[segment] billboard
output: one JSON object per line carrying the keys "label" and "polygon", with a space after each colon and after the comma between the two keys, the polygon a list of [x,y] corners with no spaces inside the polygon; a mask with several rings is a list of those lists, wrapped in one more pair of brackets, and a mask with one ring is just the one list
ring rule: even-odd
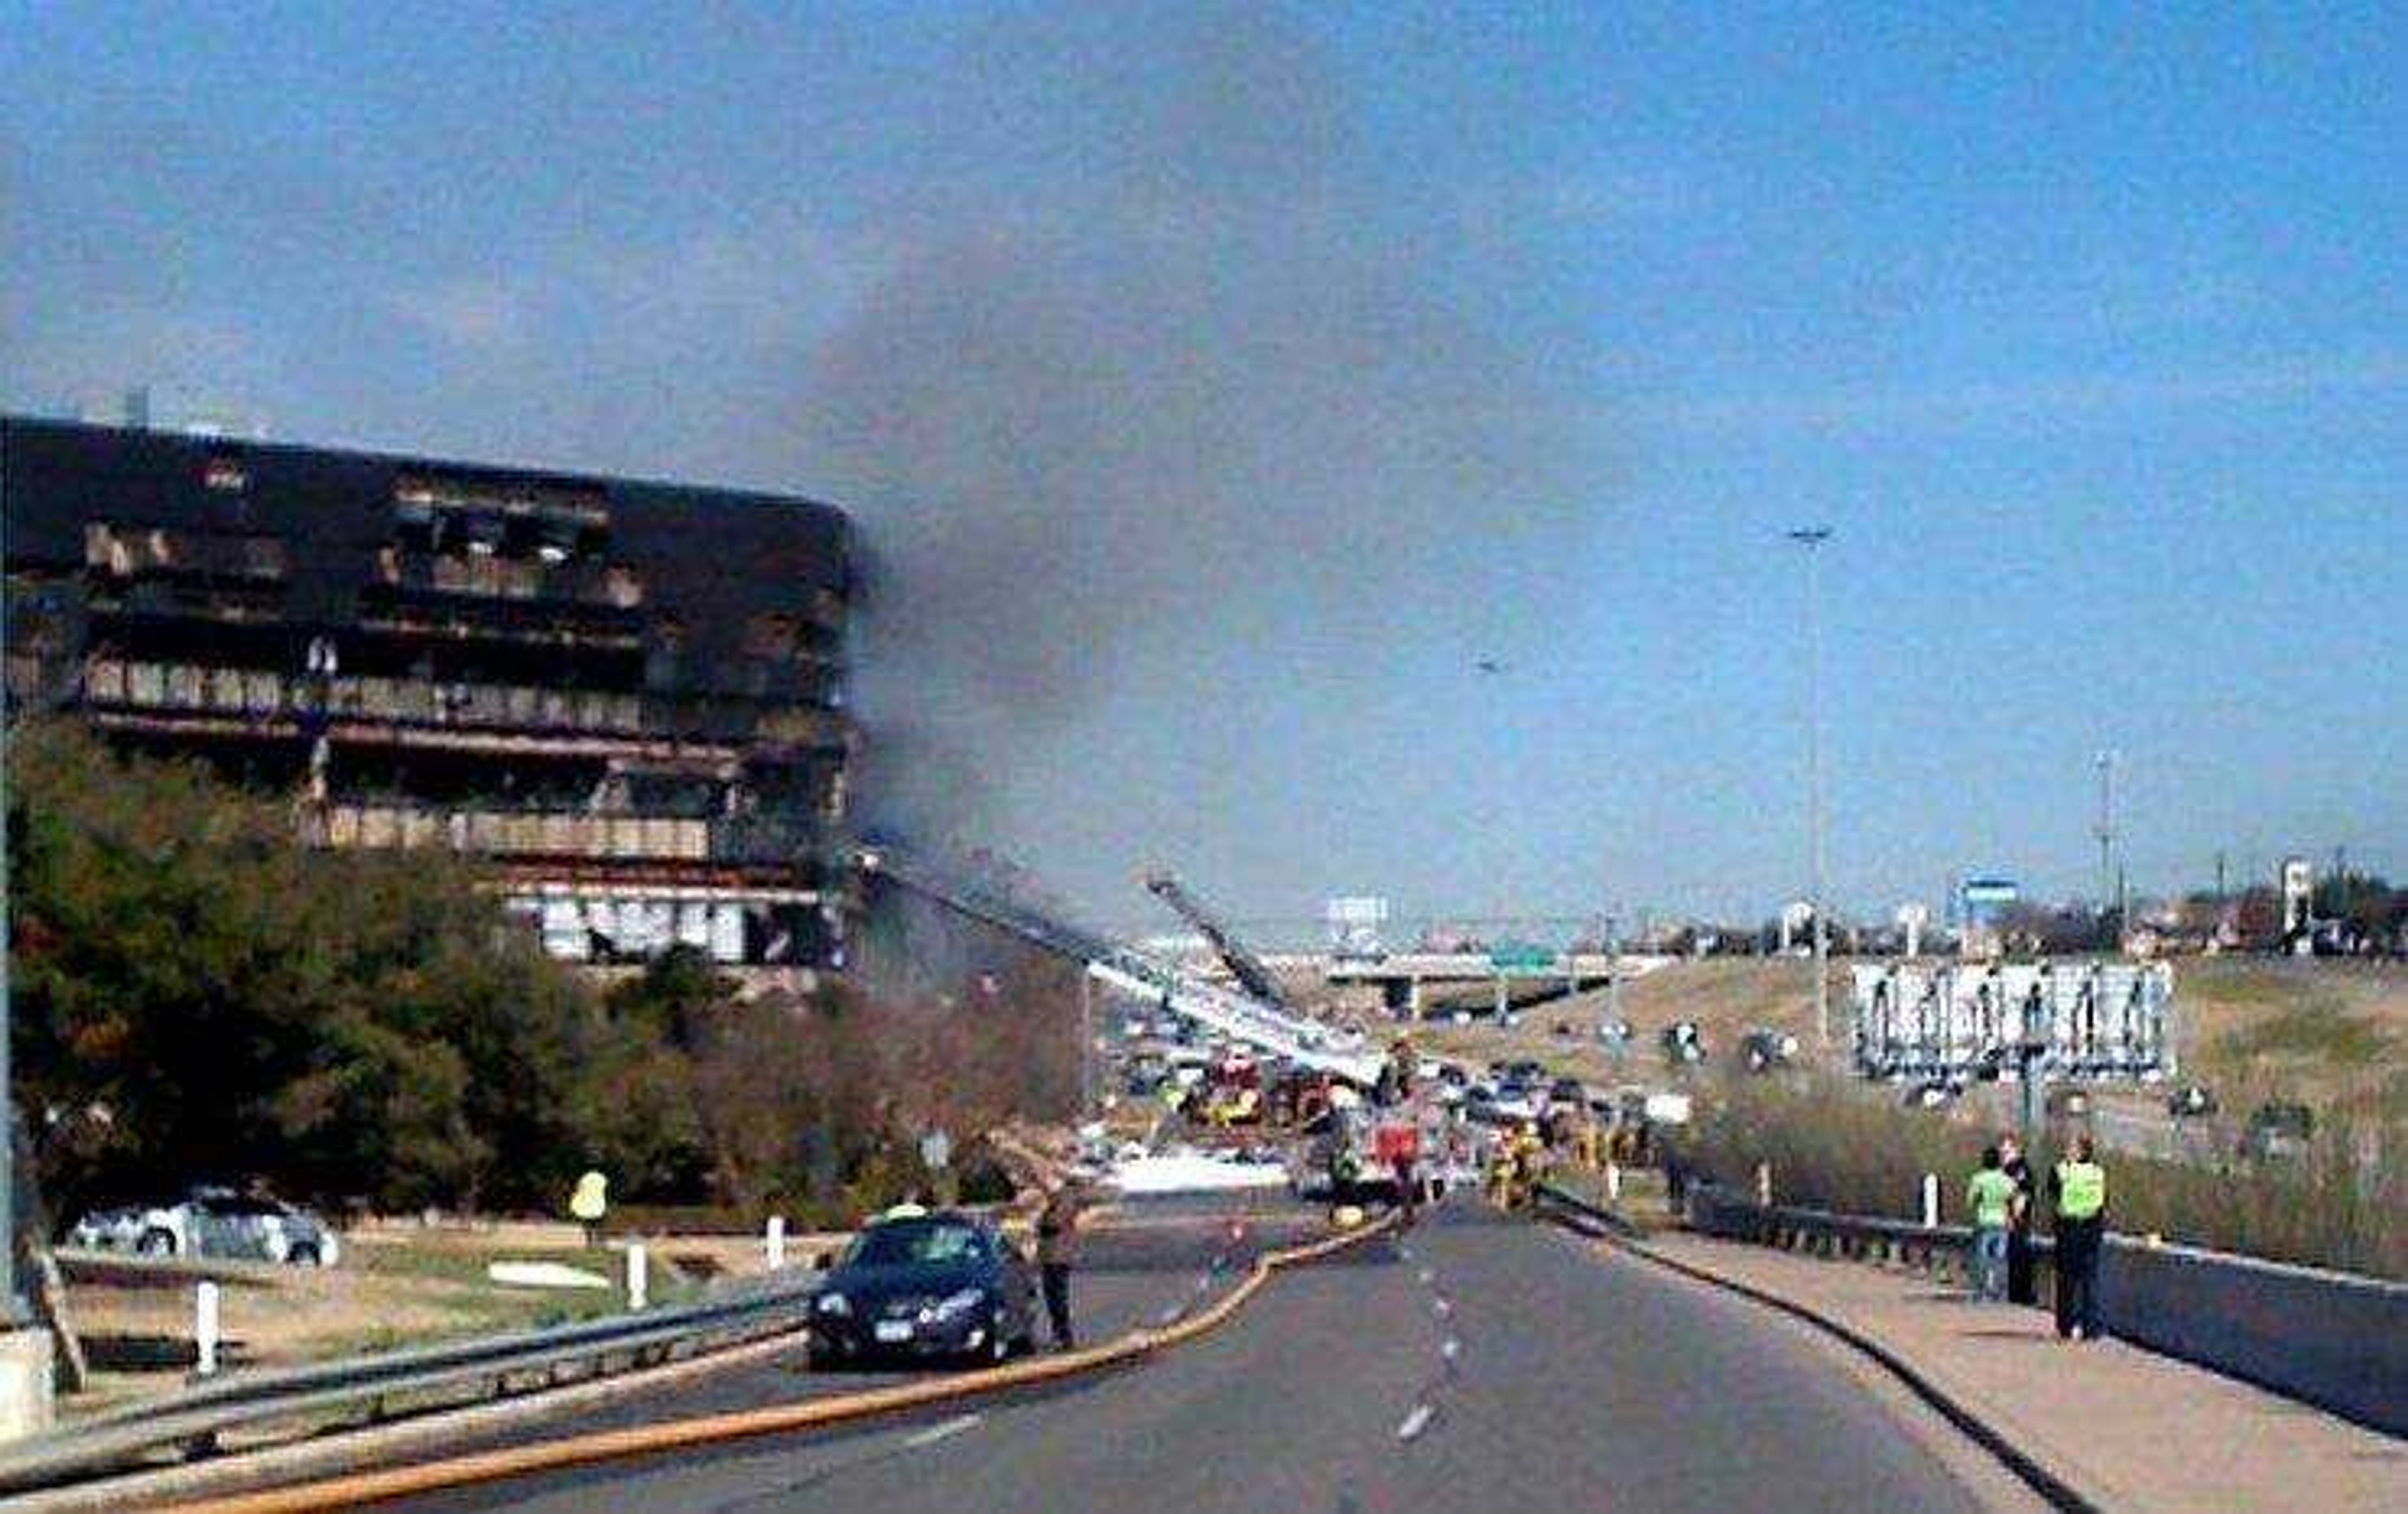
{"label": "billboard", "polygon": [[1336,896],[1327,900],[1326,913],[1332,950],[1340,956],[1378,956],[1383,953],[1380,929],[1389,920],[1389,900],[1377,896]]}
{"label": "billboard", "polygon": [[1854,1059],[1858,1071],[1868,1077],[1971,1079],[2012,1073],[2023,1046],[2036,1047],[2051,1077],[2156,1080],[2176,1070],[2172,1020],[2173,978],[2170,964],[2113,961],[1968,964],[1896,962],[1853,968]]}

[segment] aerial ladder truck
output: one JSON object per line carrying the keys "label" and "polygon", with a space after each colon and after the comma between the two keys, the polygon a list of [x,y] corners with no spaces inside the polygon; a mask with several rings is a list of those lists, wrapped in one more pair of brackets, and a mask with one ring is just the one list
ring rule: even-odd
{"label": "aerial ladder truck", "polygon": [[[909,891],[1081,964],[1090,978],[1111,989],[1145,1000],[1258,1050],[1367,1088],[1377,1080],[1383,1058],[1289,1007],[1283,998],[1231,990],[1054,916],[1025,902],[931,862],[880,844],[852,848],[851,862],[863,877]],[[1260,981],[1277,989],[1258,961],[1248,959]]]}
{"label": "aerial ladder truck", "polygon": [[1267,1004],[1286,1011],[1292,1007],[1285,994],[1266,965],[1235,935],[1228,925],[1192,893],[1170,872],[1157,869],[1143,875],[1142,885],[1159,898],[1204,938],[1245,992]]}

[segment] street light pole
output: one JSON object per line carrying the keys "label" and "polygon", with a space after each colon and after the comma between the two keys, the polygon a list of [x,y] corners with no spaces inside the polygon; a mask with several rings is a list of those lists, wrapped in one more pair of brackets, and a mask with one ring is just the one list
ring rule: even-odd
{"label": "street light pole", "polygon": [[1810,901],[1813,916],[1813,999],[1819,1046],[1827,1050],[1831,1044],[1828,976],[1828,931],[1825,904],[1823,786],[1821,742],[1821,688],[1822,636],[1819,587],[1819,550],[1833,534],[1828,525],[1793,529],[1785,535],[1805,550],[1808,636],[1808,749]]}
{"label": "street light pole", "polygon": [[1095,1093],[1093,991],[1095,978],[1082,967],[1080,974],[1079,1059],[1079,1122],[1082,1125],[1094,1118]]}
{"label": "street light pole", "polygon": [[7,781],[7,704],[5,679],[7,658],[7,606],[6,602],[5,479],[0,479],[0,1329],[13,1327],[24,1320],[16,1278],[15,1111],[12,1080],[9,959],[10,935],[8,906],[10,879],[7,827],[8,809]]}

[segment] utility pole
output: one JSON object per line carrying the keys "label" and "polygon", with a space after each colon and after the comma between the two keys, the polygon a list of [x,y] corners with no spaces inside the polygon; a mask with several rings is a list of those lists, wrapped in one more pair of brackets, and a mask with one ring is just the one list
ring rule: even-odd
{"label": "utility pole", "polygon": [[[2116,906],[2116,884],[2113,858],[2114,831],[2113,788],[2115,753],[2108,749],[2098,753],[2097,765],[2100,780],[2099,818],[2094,830],[2100,850],[2100,907],[2102,922],[2108,911]],[[2119,917],[2116,928],[2120,931],[2123,923]]]}
{"label": "utility pole", "polygon": [[1082,1125],[1095,1117],[1095,1033],[1093,1016],[1094,978],[1082,968],[1080,975],[1079,1058],[1079,1122]]}
{"label": "utility pole", "polygon": [[[4,676],[0,678],[0,1330],[22,1324],[26,1317],[18,1291],[16,1270],[15,1112],[11,1051],[12,1031],[9,964],[11,940],[8,905],[11,880],[7,842],[8,804],[7,779],[7,712]],[[0,677],[7,666],[5,523],[0,523]],[[6,482],[0,478],[0,521],[5,522]]]}
{"label": "utility pole", "polygon": [[1824,891],[1824,834],[1821,736],[1821,689],[1822,633],[1819,602],[1819,550],[1833,534],[1828,525],[1789,530],[1787,538],[1805,549],[1808,644],[1808,749],[1810,903],[1813,912],[1813,992],[1818,1044],[1827,1051],[1830,1045],[1828,974],[1828,934]]}

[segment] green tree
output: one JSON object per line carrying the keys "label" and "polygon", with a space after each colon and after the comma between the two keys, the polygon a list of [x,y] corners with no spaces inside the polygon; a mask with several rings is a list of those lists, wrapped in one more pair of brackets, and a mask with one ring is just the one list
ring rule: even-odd
{"label": "green tree", "polygon": [[22,1094],[43,1183],[63,1215],[91,1200],[210,1178],[264,1178],[298,1196],[386,1206],[541,1202],[584,1158],[575,1093],[607,1025],[591,994],[509,924],[470,867],[449,857],[312,851],[298,845],[288,807],[223,784],[198,764],[122,757],[69,726],[38,723],[12,737],[14,1032]]}

